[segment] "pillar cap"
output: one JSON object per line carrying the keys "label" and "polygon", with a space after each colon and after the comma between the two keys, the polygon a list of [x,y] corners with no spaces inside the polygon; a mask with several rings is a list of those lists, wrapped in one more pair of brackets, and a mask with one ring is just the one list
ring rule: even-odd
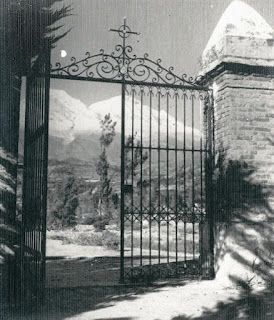
{"label": "pillar cap", "polygon": [[218,23],[210,39],[207,44],[202,56],[202,69],[201,74],[204,75],[211,71],[223,62],[234,63],[238,63],[255,66],[265,66],[274,67],[274,31],[262,16],[253,8],[241,0],[234,0],[226,9]]}

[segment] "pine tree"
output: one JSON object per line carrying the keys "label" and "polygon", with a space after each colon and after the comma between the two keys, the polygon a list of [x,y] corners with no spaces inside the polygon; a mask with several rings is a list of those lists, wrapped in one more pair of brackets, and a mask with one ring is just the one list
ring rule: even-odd
{"label": "pine tree", "polygon": [[76,214],[76,210],[79,204],[79,201],[77,197],[77,185],[75,177],[73,175],[69,175],[65,180],[59,190],[55,204],[53,209],[49,216],[49,220],[48,224],[49,228],[56,229],[61,229],[65,228],[74,227],[77,223]]}
{"label": "pine tree", "polygon": [[19,128],[20,96],[22,77],[29,75],[32,71],[37,69],[37,67],[44,58],[44,54],[49,41],[54,48],[55,43],[61,38],[66,35],[68,31],[64,31],[63,33],[57,32],[62,26],[56,24],[61,19],[69,15],[70,7],[64,5],[59,9],[54,9],[54,4],[61,3],[63,0],[19,0],[7,1],[0,1],[0,77],[0,180],[4,182],[0,186],[0,217],[1,221],[5,220],[5,223],[12,224],[14,221],[16,213],[16,197],[17,175],[18,149]]}
{"label": "pine tree", "polygon": [[[129,135],[125,143],[125,178],[128,179],[131,177],[133,171],[133,176],[136,176],[136,170],[140,165],[145,163],[148,159],[148,155],[147,151],[145,152],[142,151],[140,140],[136,139],[136,136],[133,136]],[[132,147],[134,147],[133,160],[131,155],[130,155]],[[143,181],[139,181],[139,183],[143,183]]]}
{"label": "pine tree", "polygon": [[112,193],[112,189],[110,185],[110,180],[108,175],[109,165],[107,157],[106,150],[109,147],[113,140],[115,135],[115,130],[116,122],[112,121],[110,114],[106,114],[103,120],[100,121],[100,125],[102,132],[99,141],[100,141],[101,151],[98,162],[97,161],[96,171],[100,178],[99,193],[99,213],[101,217],[103,206],[105,206],[106,214],[109,208],[109,201]]}
{"label": "pine tree", "polygon": [[100,203],[105,202],[108,207],[109,202],[110,194],[111,196],[112,189],[110,185],[110,180],[108,176],[109,163],[108,162],[105,149],[104,147],[98,161],[96,171],[97,173],[100,177]]}

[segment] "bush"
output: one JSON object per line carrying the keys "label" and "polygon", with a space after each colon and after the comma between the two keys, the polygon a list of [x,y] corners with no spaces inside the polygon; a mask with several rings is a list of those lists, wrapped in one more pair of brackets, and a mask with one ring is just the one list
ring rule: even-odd
{"label": "bush", "polygon": [[82,222],[82,224],[87,225],[93,225],[96,231],[104,231],[107,225],[109,225],[114,222],[116,222],[116,220],[114,220],[111,213],[104,213],[101,215],[89,215],[84,218]]}
{"label": "bush", "polygon": [[66,240],[66,236],[57,234],[53,234],[55,235],[51,235],[48,237],[52,240],[62,240],[62,241]]}
{"label": "bush", "polygon": [[102,246],[102,234],[90,232],[74,232],[73,234],[69,234],[65,237],[63,239],[63,244],[75,244],[85,246],[85,245],[96,246]]}
{"label": "bush", "polygon": [[[134,248],[139,248],[140,244],[140,235],[135,233],[134,232],[133,239],[133,244]],[[188,254],[192,254],[193,252],[193,244],[192,240],[186,240],[186,253]],[[143,249],[149,249],[150,247],[150,242],[148,237],[147,236],[143,236],[142,241],[142,245]],[[151,243],[151,249],[154,250],[158,250],[158,237],[152,236]],[[169,251],[171,252],[175,252],[176,250],[176,244],[175,239],[170,238],[169,241]],[[168,246],[167,247],[167,242],[165,238],[161,237],[161,240],[160,247],[162,251],[166,251]],[[125,236],[125,247],[131,247],[132,243],[131,242],[131,234],[129,234]],[[180,241],[178,244],[178,251],[180,252],[184,252],[184,245],[185,244]],[[194,250],[195,254],[199,254],[199,243],[195,241],[194,246]]]}
{"label": "bush", "polygon": [[108,217],[107,217],[101,216],[103,217],[98,217],[97,220],[93,223],[93,227],[94,226],[96,231],[101,231],[105,230],[106,225],[108,225],[110,220]]}
{"label": "bush", "polygon": [[75,239],[75,243],[79,245],[83,245],[98,246],[102,246],[103,244],[103,239],[102,234],[96,233],[79,233],[79,234]]}
{"label": "bush", "polygon": [[83,225],[93,225],[96,221],[95,217],[91,216],[88,216],[84,218],[82,222]]}
{"label": "bush", "polygon": [[119,232],[105,231],[101,232],[87,231],[72,231],[66,230],[68,231],[61,231],[62,234],[58,235],[59,234],[54,234],[50,235],[50,239],[62,240],[64,244],[75,244],[85,246],[103,246],[109,249],[114,250],[118,250],[120,242],[120,236]]}
{"label": "bush", "polygon": [[104,231],[103,234],[103,239],[102,244],[109,249],[114,250],[119,250],[120,244],[120,237],[119,233],[116,233],[108,231]]}

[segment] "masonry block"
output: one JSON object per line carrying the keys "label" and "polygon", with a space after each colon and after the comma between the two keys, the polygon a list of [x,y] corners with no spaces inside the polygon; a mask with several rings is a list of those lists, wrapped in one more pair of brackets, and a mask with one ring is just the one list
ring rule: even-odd
{"label": "masonry block", "polygon": [[201,73],[213,90],[214,108],[215,165],[213,179],[213,202],[215,238],[215,265],[216,279],[226,285],[238,285],[244,282],[248,286],[264,286],[274,281],[274,208],[273,204],[274,194],[274,72],[273,31],[264,19],[253,9],[242,1],[236,0],[230,5],[219,22],[203,54],[203,69]]}

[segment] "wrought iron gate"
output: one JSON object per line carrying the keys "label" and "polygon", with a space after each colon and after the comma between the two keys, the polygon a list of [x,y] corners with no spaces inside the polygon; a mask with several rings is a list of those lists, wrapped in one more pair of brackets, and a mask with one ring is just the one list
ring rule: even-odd
{"label": "wrought iron gate", "polygon": [[[212,249],[210,245],[212,241],[210,199],[210,165],[212,142],[211,91],[202,85],[201,79],[188,79],[186,75],[178,76],[173,72],[173,68],[164,68],[161,64],[161,60],[152,61],[146,53],[141,57],[134,56],[132,47],[125,43],[130,34],[138,34],[131,31],[125,22],[119,29],[111,29],[122,37],[122,44],[117,45],[114,52],[108,54],[101,50],[99,54],[86,53],[86,57],[78,60],[72,56],[70,64],[64,66],[60,63],[55,64],[44,79],[48,78],[116,83],[121,85],[121,240],[120,244],[121,260],[121,281],[140,281],[166,277],[191,277],[209,273],[212,266]],[[25,168],[25,194],[31,191],[33,196],[25,202],[25,211],[31,213],[31,226],[39,225],[38,229],[32,228],[31,234],[26,234],[27,241],[34,246],[43,258],[45,251],[44,239],[37,247],[38,236],[34,235],[41,226],[45,227],[45,221],[40,219],[36,220],[36,213],[44,208],[42,204],[46,195],[46,179],[45,158],[47,154],[47,131],[42,130],[43,125],[48,126],[47,112],[41,123],[32,118],[26,121],[34,121],[34,127],[27,130],[38,133],[33,139],[26,130],[25,163],[33,165]],[[37,141],[37,158],[31,160],[31,145]],[[40,131],[44,132],[42,144],[38,142]],[[41,98],[35,98],[28,97],[30,105],[34,104],[32,100]],[[43,262],[40,276],[44,277]],[[47,102],[50,94],[47,90]],[[29,173],[34,168],[34,173]]]}
{"label": "wrought iron gate", "polygon": [[[205,131],[203,112],[205,103],[209,101],[209,92],[186,82],[179,85],[173,86],[168,83],[163,86],[156,84],[136,84],[126,85],[125,110],[125,142],[122,146],[122,153],[124,158],[122,188],[123,197],[121,206],[122,232],[121,238],[122,260],[121,276],[122,280],[141,281],[149,281],[159,278],[184,276],[189,277],[209,274],[209,265],[205,266],[204,246],[209,239],[207,224],[206,181],[205,162],[209,154],[208,137],[203,136]],[[141,61],[141,66],[145,69],[145,61]]]}
{"label": "wrought iron gate", "polygon": [[31,74],[27,76],[26,93],[25,127],[24,146],[23,196],[22,201],[22,225],[23,229],[22,236],[22,277],[21,299],[24,303],[25,307],[38,307],[43,300],[45,283],[45,266],[46,232],[47,200],[47,181],[48,159],[48,136],[49,114],[49,81],[50,55],[48,50],[48,55],[45,51],[45,56],[39,65],[40,71],[44,76],[38,76],[37,70],[33,70]]}

